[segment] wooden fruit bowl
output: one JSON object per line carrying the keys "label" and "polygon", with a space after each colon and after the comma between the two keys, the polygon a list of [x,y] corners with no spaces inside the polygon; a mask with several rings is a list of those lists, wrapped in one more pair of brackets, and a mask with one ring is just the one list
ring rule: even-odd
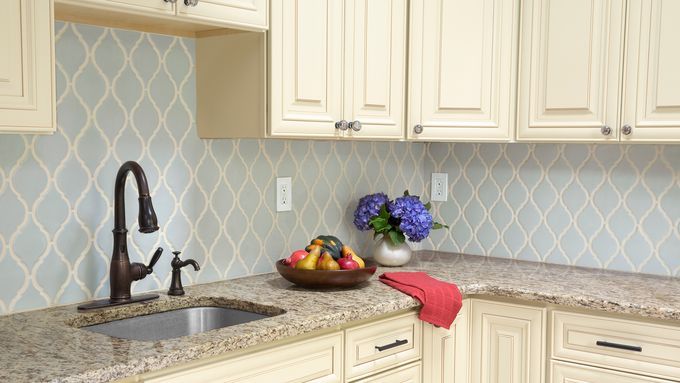
{"label": "wooden fruit bowl", "polygon": [[351,270],[312,270],[296,269],[284,264],[282,259],[276,262],[276,268],[280,275],[285,279],[299,286],[310,288],[345,288],[355,286],[370,279],[377,269],[377,265],[371,262],[366,262],[366,268]]}

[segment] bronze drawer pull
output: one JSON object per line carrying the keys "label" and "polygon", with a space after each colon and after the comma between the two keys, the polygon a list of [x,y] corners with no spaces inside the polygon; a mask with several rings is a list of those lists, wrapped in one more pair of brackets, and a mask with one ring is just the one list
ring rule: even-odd
{"label": "bronze drawer pull", "polygon": [[403,345],[408,343],[408,339],[404,339],[402,340],[396,340],[395,342],[382,346],[375,346],[375,350],[376,349],[380,352],[384,351],[385,350]]}
{"label": "bronze drawer pull", "polygon": [[597,341],[596,344],[598,346],[613,348],[627,350],[631,351],[642,352],[642,347],[638,346],[634,346],[622,344],[608,342],[606,341]]}

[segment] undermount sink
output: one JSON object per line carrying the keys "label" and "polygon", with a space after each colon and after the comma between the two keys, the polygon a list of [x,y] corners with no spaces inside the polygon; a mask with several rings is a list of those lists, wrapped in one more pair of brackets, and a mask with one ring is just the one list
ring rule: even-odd
{"label": "undermount sink", "polygon": [[154,341],[170,339],[241,324],[274,316],[235,309],[219,307],[191,307],[123,319],[89,326],[81,327],[82,329],[118,338],[145,341]]}

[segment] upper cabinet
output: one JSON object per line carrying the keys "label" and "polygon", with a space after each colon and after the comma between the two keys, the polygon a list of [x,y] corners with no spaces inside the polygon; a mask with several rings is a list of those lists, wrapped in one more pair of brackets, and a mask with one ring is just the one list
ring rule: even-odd
{"label": "upper cabinet", "polygon": [[47,0],[38,1],[32,0],[6,0],[0,13],[0,133],[50,133],[55,131],[55,100],[53,38],[53,15],[52,2]]}
{"label": "upper cabinet", "polygon": [[621,125],[621,141],[680,141],[680,49],[678,49],[678,38],[680,34],[680,1],[674,0],[629,0],[628,32],[627,41],[626,69],[624,81],[623,111]]}
{"label": "upper cabinet", "polygon": [[621,66],[622,44],[624,25],[624,0],[524,0],[522,13],[523,25],[518,128],[518,139],[537,141],[600,141],[617,140]]}
{"label": "upper cabinet", "polygon": [[411,0],[410,55],[409,124],[406,135],[409,139],[426,141],[441,140],[508,141],[512,138],[515,122],[515,103],[518,43],[519,0]]}
{"label": "upper cabinet", "polygon": [[398,139],[403,138],[404,104],[405,98],[406,0],[284,0],[272,2],[270,38],[270,113],[269,136],[286,137]]}
{"label": "upper cabinet", "polygon": [[241,27],[247,29],[266,29],[268,24],[268,0],[177,0],[177,15],[190,20],[228,27]]}
{"label": "upper cabinet", "polygon": [[346,17],[345,27],[344,116],[351,123],[347,132],[350,137],[396,139],[403,138],[406,83],[407,6],[405,0],[347,0],[345,13]]}
{"label": "upper cabinet", "polygon": [[229,28],[245,30],[262,31],[268,29],[268,0],[55,0],[57,18],[69,21],[89,23],[161,33],[194,36],[203,31],[219,28]]}
{"label": "upper cabinet", "polygon": [[336,0],[283,0],[272,2],[271,12],[270,55],[270,136],[327,137],[341,137],[343,132],[335,127],[335,123],[343,119],[342,81],[343,75],[343,2]]}
{"label": "upper cabinet", "polygon": [[680,141],[680,52],[677,48],[677,38],[680,34],[680,2],[671,0],[525,0],[523,4],[522,20],[523,25],[519,97],[518,140],[537,141],[584,141],[663,142]]}

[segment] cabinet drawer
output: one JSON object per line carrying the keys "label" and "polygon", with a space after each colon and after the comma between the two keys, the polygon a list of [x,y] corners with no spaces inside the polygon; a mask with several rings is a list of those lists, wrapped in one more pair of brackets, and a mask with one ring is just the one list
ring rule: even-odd
{"label": "cabinet drawer", "polygon": [[421,341],[422,325],[415,312],[356,327],[346,330],[346,342],[345,357],[346,375],[348,379],[376,372],[380,370],[420,358],[421,352]]}
{"label": "cabinet drawer", "polygon": [[571,383],[575,382],[582,383],[672,383],[668,381],[625,373],[623,373],[587,366],[578,365],[562,362],[553,361],[551,365],[551,374],[550,383]]}
{"label": "cabinet drawer", "polygon": [[680,375],[680,328],[640,322],[555,311],[553,315],[552,327],[554,338],[552,356],[557,358],[628,371],[654,375],[660,377],[677,379]]}
{"label": "cabinet drawer", "polygon": [[418,383],[422,382],[421,363],[420,362],[394,369],[363,379],[356,381],[356,383]]}
{"label": "cabinet drawer", "polygon": [[210,363],[206,365],[155,376],[142,381],[149,383],[260,383],[282,382],[291,383],[306,382],[329,383],[342,382],[342,333],[335,333],[330,335],[281,346],[219,362]]}

